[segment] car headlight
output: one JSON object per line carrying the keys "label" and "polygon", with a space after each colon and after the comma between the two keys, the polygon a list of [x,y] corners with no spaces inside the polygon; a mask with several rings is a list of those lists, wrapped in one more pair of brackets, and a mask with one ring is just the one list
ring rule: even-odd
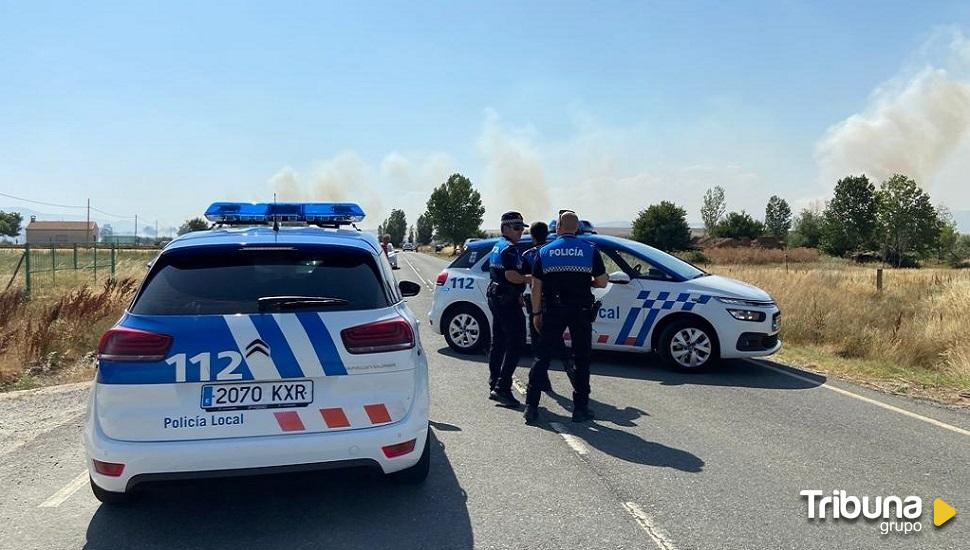
{"label": "car headlight", "polygon": [[735,319],[743,321],[760,322],[765,320],[766,316],[765,312],[753,310],[727,309],[727,310]]}

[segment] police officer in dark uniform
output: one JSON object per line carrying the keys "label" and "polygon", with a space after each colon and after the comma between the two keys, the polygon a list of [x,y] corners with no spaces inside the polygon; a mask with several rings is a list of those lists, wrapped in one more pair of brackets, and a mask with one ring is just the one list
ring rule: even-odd
{"label": "police officer in dark uniform", "polygon": [[[546,243],[549,231],[548,226],[545,222],[537,221],[530,226],[530,235],[532,240],[533,246],[527,250],[522,254],[523,258],[524,272],[532,274],[532,268],[538,256],[539,251]],[[528,293],[524,295],[526,310],[529,316],[529,321],[528,325],[531,342],[534,353],[538,354],[539,338],[539,334],[532,321],[532,308],[531,295]],[[551,387],[543,388],[543,391],[551,390]]]}
{"label": "police officer in dark uniform", "polygon": [[490,398],[506,406],[516,407],[521,405],[511,392],[512,377],[525,343],[526,322],[522,309],[522,295],[526,285],[531,282],[531,276],[524,271],[522,257],[515,245],[521,238],[524,227],[522,215],[511,210],[502,215],[501,222],[502,237],[492,249],[489,259],[491,281],[487,291],[488,304],[492,315],[491,347],[489,352],[490,386]]}
{"label": "police officer in dark uniform", "polygon": [[[590,389],[590,359],[592,342],[593,298],[590,287],[603,288],[608,284],[608,277],[601,257],[592,243],[576,237],[580,222],[574,211],[561,211],[556,230],[558,238],[540,249],[532,273],[532,293],[533,323],[542,336],[536,361],[530,371],[526,402],[525,420],[529,424],[537,419],[540,396],[552,356],[562,358],[574,390],[573,395],[574,404],[572,418],[574,422],[582,422],[594,418],[588,406]],[[569,362],[563,334],[568,327],[571,338],[572,366]]]}

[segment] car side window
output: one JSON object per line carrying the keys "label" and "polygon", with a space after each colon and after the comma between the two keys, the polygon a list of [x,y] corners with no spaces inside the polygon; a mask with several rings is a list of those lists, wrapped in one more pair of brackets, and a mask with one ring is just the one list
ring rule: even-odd
{"label": "car side window", "polygon": [[667,273],[647,260],[634,255],[625,251],[612,249],[601,248],[605,265],[608,273],[618,270],[623,271],[632,278],[667,281],[673,280]]}

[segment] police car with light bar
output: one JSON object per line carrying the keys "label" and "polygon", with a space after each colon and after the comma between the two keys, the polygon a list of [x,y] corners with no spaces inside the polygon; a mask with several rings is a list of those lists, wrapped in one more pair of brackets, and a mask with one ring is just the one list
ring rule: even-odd
{"label": "police car with light bar", "polygon": [[[777,352],[782,345],[778,338],[781,313],[773,299],[763,290],[733,279],[710,274],[673,256],[636,241],[594,233],[591,226],[585,227],[578,237],[595,244],[609,272],[609,283],[605,289],[593,289],[594,296],[601,304],[593,325],[593,349],[640,352],[657,352],[666,363],[679,369],[692,370],[705,368],[724,358],[763,357]],[[471,242],[465,252],[437,276],[430,316],[431,329],[443,335],[451,349],[461,353],[476,353],[487,349],[492,319],[485,296],[489,280],[488,256],[497,239]],[[515,245],[523,251],[534,246],[529,236]],[[549,225],[551,234],[556,230],[554,222]]]}
{"label": "police car with light bar", "polygon": [[418,338],[418,321],[403,300],[418,293],[421,286],[405,281],[397,283],[375,237],[344,226],[363,220],[364,212],[354,203],[291,203],[269,204],[215,203],[205,212],[214,229],[180,236],[161,251],[123,317],[100,339],[97,374],[91,393],[84,436],[92,489],[101,502],[124,502],[135,487],[147,481],[307,470],[349,466],[372,466],[400,482],[422,482],[430,470],[428,365]]}

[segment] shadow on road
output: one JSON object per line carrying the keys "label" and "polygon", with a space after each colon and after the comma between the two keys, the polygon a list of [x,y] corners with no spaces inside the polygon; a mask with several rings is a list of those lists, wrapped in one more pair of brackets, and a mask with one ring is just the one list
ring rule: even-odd
{"label": "shadow on road", "polygon": [[[558,422],[566,427],[571,434],[581,439],[592,447],[612,456],[628,462],[650,466],[667,467],[686,472],[695,473],[701,472],[705,464],[703,460],[692,453],[654,442],[647,441],[635,434],[619,429],[612,428],[604,424],[600,419],[612,421],[610,407],[591,399],[591,407],[598,416],[596,422],[572,423],[571,418],[543,409],[538,427],[550,431],[554,431],[548,422]],[[572,400],[556,394],[551,395],[562,407],[572,407]]]}
{"label": "shadow on road", "polygon": [[88,526],[86,549],[131,548],[203,548],[207,549],[272,548],[407,548],[422,549],[431,547],[469,549],[474,547],[466,494],[459,484],[442,444],[432,435],[432,463],[429,478],[421,486],[403,486],[390,483],[380,473],[369,470],[336,470],[310,474],[210,480],[153,486],[131,507],[100,506]]}
{"label": "shadow on road", "polygon": [[[647,380],[670,386],[683,385],[701,385],[743,387],[786,390],[810,389],[825,384],[826,377],[792,368],[766,359],[759,359],[755,362],[790,371],[813,382],[795,378],[764,368],[743,360],[725,360],[716,366],[705,371],[691,372],[675,370],[664,365],[656,355],[605,351],[593,351],[591,371],[594,376],[605,376],[637,380]],[[436,351],[441,354],[470,364],[487,364],[487,356],[483,354],[466,355],[460,354],[445,346]],[[520,362],[520,376],[528,377],[528,367],[532,361],[531,353],[524,353]],[[553,360],[550,370],[562,371],[561,362]]]}

